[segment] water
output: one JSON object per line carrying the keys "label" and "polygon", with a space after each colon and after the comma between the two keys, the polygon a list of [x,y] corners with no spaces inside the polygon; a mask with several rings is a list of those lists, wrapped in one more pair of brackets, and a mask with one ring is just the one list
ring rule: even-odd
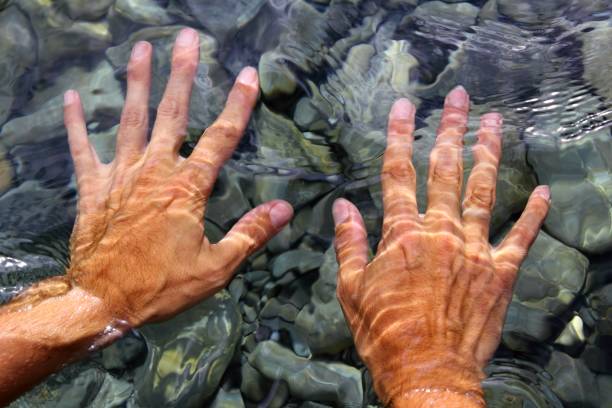
{"label": "water", "polygon": [[[112,160],[117,125],[125,93],[125,70],[131,44],[145,38],[155,46],[154,79],[150,109],[153,115],[167,79],[172,41],[182,25],[201,30],[201,62],[193,93],[189,137],[181,152],[187,156],[201,133],[219,112],[233,78],[245,64],[260,67],[263,99],[237,152],[221,174],[207,216],[207,234],[215,241],[247,210],[271,198],[287,198],[296,208],[295,222],[241,269],[227,291],[173,320],[135,332],[84,362],[70,366],[13,405],[18,406],[210,406],[322,406],[358,406],[377,403],[369,379],[353,349],[334,296],[336,266],[330,246],[333,232],[329,207],[337,196],[349,197],[364,214],[373,245],[377,241],[381,218],[379,171],[387,112],[396,97],[406,96],[418,105],[414,162],[419,174],[419,205],[424,206],[424,175],[444,95],[457,84],[464,85],[473,98],[473,113],[465,145],[473,144],[478,114],[493,110],[504,114],[504,151],[491,239],[495,240],[517,216],[535,184],[550,184],[553,196],[551,213],[521,272],[504,330],[503,343],[489,369],[485,388],[490,407],[612,407],[611,313],[612,301],[612,85],[612,7],[608,0],[494,0],[473,2],[400,0],[100,0],[0,0],[0,297],[3,302],[34,281],[61,273],[68,262],[67,244],[75,217],[76,190],[62,119],[62,93],[69,88],[78,88],[84,100],[90,135],[103,162]],[[309,377],[289,375],[296,370],[312,370]],[[466,172],[471,166],[471,156],[466,148]],[[339,395],[339,389],[350,390],[349,397]]]}

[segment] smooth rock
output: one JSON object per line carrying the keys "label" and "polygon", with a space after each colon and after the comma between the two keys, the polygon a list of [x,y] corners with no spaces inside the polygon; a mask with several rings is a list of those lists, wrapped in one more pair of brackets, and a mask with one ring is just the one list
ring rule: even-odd
{"label": "smooth rock", "polygon": [[352,367],[336,362],[329,363],[320,361],[313,361],[294,355],[291,351],[272,341],[265,341],[258,344],[256,348],[249,357],[249,363],[266,377],[271,380],[283,380],[288,384],[291,395],[302,399],[321,402],[330,402],[345,407],[360,407],[363,399],[363,394],[360,371]]}
{"label": "smooth rock", "polygon": [[58,373],[53,375],[11,404],[11,408],[43,407],[58,408],[104,407],[124,407],[133,391],[132,385],[128,382],[114,377],[108,373],[96,367],[82,364],[68,366]]}
{"label": "smooth rock", "polygon": [[566,312],[572,305],[583,287],[589,263],[587,258],[576,250],[566,246],[544,232],[540,231],[519,271],[513,294],[513,298],[508,310],[503,330],[504,341],[513,349],[514,341],[545,342],[551,341],[558,337],[571,316],[566,316]]}
{"label": "smooth rock", "polygon": [[244,402],[241,395],[240,390],[236,389],[232,389],[227,391],[221,388],[217,394],[214,400],[210,406],[210,408],[244,408],[245,406]]}
{"label": "smooth rock", "polygon": [[37,39],[28,20],[18,7],[0,8],[0,54],[2,58],[0,62],[0,128],[13,111],[22,106],[33,82],[33,71],[37,58]]}
{"label": "smooth rock", "polygon": [[68,88],[68,84],[79,93],[82,101],[86,122],[104,129],[118,124],[124,101],[123,93],[119,81],[115,79],[114,68],[107,61],[102,61],[91,70],[75,67],[68,68],[65,72],[67,78],[58,80],[56,84],[31,101],[26,108],[30,113],[26,116],[15,118],[4,125],[0,132],[0,144],[8,148],[21,144],[33,144],[60,137],[67,138],[63,118],[63,94]]}
{"label": "smooth rock", "polygon": [[94,1],[86,0],[59,0],[60,7],[66,7],[68,16],[74,20],[90,20],[92,21],[97,20],[105,16],[108,10],[116,0],[98,0]]}
{"label": "smooth rock", "polygon": [[296,271],[299,273],[304,273],[318,268],[322,265],[324,257],[322,253],[305,250],[300,250],[298,249],[285,252],[272,260],[271,266],[272,268],[272,274],[275,278],[279,278],[289,271]]}
{"label": "smooth rock", "polygon": [[307,342],[310,349],[314,354],[335,354],[352,345],[352,337],[336,295],[336,287],[338,266],[334,249],[332,245],[325,253],[324,261],[319,270],[319,278],[312,286],[312,294],[309,303],[301,309],[294,322],[307,336]]}
{"label": "smooth rock", "polygon": [[564,141],[557,138],[548,140],[548,146],[541,145],[528,151],[528,160],[538,177],[539,183],[550,185],[552,198],[550,210],[545,222],[545,228],[550,234],[568,245],[587,253],[602,253],[612,248],[612,136],[608,128],[582,135],[579,139]]}
{"label": "smooth rock", "polygon": [[225,290],[164,323],[147,325],[140,330],[146,341],[148,350],[147,360],[139,370],[134,381],[136,392],[136,402],[144,406],[196,407],[201,406],[206,399],[214,394],[231,359],[240,337],[241,316],[236,305]]}
{"label": "smooth rock", "polygon": [[549,361],[545,368],[546,370],[553,378],[551,382],[551,388],[556,395],[560,398],[565,407],[595,407],[600,406],[600,395],[595,376],[580,359],[575,359],[561,352],[553,351]]}
{"label": "smooth rock", "polygon": [[[217,118],[225,102],[226,96],[230,86],[230,81],[217,59],[217,43],[213,38],[200,32],[200,59],[191,96],[188,127],[189,134],[196,137],[188,137],[187,141],[195,142],[206,128]],[[128,40],[117,46],[106,49],[106,55],[114,68],[125,78],[127,67],[132,48],[137,41],[149,41],[155,50],[152,67],[152,84],[149,104],[150,110],[156,110],[163,95],[170,74],[172,51],[177,34],[185,26],[162,26],[145,28],[131,34]]]}

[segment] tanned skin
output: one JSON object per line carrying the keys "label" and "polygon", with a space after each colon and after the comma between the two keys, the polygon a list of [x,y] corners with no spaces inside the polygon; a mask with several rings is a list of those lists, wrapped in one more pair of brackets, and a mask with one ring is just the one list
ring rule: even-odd
{"label": "tanned skin", "polygon": [[360,212],[349,202],[340,198],[334,205],[337,255],[340,264],[337,294],[353,335],[357,349],[372,375],[376,392],[384,403],[394,408],[413,407],[431,407],[460,408],[485,406],[480,382],[484,378],[483,369],[499,344],[503,322],[519,267],[536,236],[549,208],[550,192],[546,185],[534,190],[521,217],[501,243],[494,249],[489,243],[489,230],[502,144],[501,133],[502,117],[493,112],[482,117],[477,143],[473,149],[475,164],[467,183],[464,201],[460,203],[463,174],[462,153],[469,109],[469,97],[462,87],[457,87],[447,97],[435,145],[430,157],[427,212],[419,215],[416,198],[416,174],[411,161],[415,108],[408,100],[402,99],[395,103],[389,117],[387,145],[382,172],[384,215],[382,235],[375,258],[369,263],[365,228]]}
{"label": "tanned skin", "polygon": [[[287,224],[293,214],[290,204],[280,200],[263,204],[245,215],[219,243],[213,244],[205,238],[203,220],[206,204],[220,168],[232,153],[246,127],[260,90],[255,69],[242,70],[217,121],[207,130],[188,159],[177,154],[186,134],[190,94],[198,62],[199,38],[195,30],[184,29],[178,37],[173,54],[172,73],[158,111],[150,142],[147,138],[152,46],[144,41],[135,46],[128,67],[128,89],[113,163],[102,164],[88,140],[84,115],[78,94],[72,90],[65,94],[65,119],[79,192],[77,217],[70,243],[71,263],[66,275],[37,283],[0,310],[0,405],[6,405],[53,372],[120,337],[127,329],[168,318],[207,298],[228,284],[237,266]],[[501,147],[501,117],[493,114],[483,117],[479,143],[474,148],[476,163],[468,184],[462,213],[459,202],[462,180],[461,150],[469,106],[468,96],[461,87],[449,94],[430,168],[428,210],[424,216],[417,213],[414,169],[410,160],[415,108],[406,100],[398,100],[390,114],[388,142],[382,175],[385,212],[383,235],[376,258],[368,264],[365,224],[356,208],[344,199],[334,205],[339,263],[338,295],[360,354],[372,373],[377,393],[386,404],[395,407],[475,407],[484,405],[480,384],[482,369],[498,344],[503,320],[518,268],[535,237],[548,208],[549,190],[545,187],[536,188],[521,219],[498,248],[491,248],[487,239]]]}
{"label": "tanned skin", "polygon": [[189,158],[181,158],[179,149],[185,137],[191,89],[199,58],[199,37],[196,31],[187,28],[179,36],[174,48],[171,76],[158,110],[150,141],[147,145],[148,101],[150,88],[152,46],[144,41],[136,45],[128,67],[128,90],[117,139],[116,157],[112,163],[102,165],[88,140],[83,111],[77,92],[68,91],[65,98],[65,121],[78,184],[78,213],[70,243],[71,263],[65,277],[51,279],[37,284],[0,310],[0,405],[5,405],[64,365],[86,355],[91,346],[100,348],[116,339],[128,328],[168,318],[210,296],[228,284],[237,266],[281,229],[292,217],[292,207],[281,200],[261,205],[245,215],[219,243],[212,244],[205,238],[203,222],[205,207],[219,170],[232,153],[246,127],[259,93],[257,73],[252,67],[242,71],[229,95],[225,108],[215,123],[206,131]]}

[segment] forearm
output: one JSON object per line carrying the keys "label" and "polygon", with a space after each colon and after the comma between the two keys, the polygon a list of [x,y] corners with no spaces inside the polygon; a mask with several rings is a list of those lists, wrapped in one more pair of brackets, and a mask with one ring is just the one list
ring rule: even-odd
{"label": "forearm", "polygon": [[113,321],[105,312],[101,302],[96,298],[79,289],[72,288],[64,278],[54,278],[40,283],[29,289],[11,303],[0,308],[0,406],[4,406],[63,366],[84,356],[92,345],[102,340],[106,327]]}
{"label": "forearm", "polygon": [[412,390],[405,393],[397,398],[390,404],[391,408],[419,408],[434,407],[457,408],[480,408],[487,407],[481,395],[444,388],[422,388]]}

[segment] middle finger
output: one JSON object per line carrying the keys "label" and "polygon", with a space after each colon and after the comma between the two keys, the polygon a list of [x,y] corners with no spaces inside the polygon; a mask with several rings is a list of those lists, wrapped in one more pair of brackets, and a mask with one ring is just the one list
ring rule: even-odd
{"label": "middle finger", "polygon": [[452,90],[447,96],[435,145],[430,156],[428,183],[428,203],[426,219],[439,220],[443,218],[456,222],[460,221],[459,205],[463,175],[463,162],[462,158],[463,140],[467,127],[469,107],[469,96],[463,87],[459,86]]}
{"label": "middle finger", "polygon": [[199,60],[199,36],[197,31],[187,27],[179,33],[174,47],[171,74],[157,112],[157,119],[152,134],[150,149],[153,153],[169,153],[178,154],[179,149],[186,134],[189,106],[192,87]]}

